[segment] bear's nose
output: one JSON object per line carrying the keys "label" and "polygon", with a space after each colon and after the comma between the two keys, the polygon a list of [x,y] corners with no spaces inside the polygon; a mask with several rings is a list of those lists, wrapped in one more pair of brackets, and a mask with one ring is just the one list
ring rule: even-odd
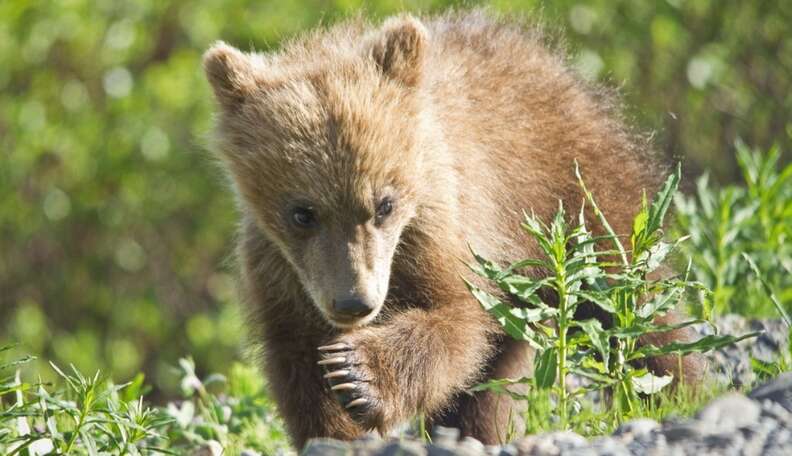
{"label": "bear's nose", "polygon": [[361,299],[357,298],[347,298],[345,299],[337,299],[333,301],[334,310],[338,313],[346,316],[361,317],[369,314],[374,309]]}

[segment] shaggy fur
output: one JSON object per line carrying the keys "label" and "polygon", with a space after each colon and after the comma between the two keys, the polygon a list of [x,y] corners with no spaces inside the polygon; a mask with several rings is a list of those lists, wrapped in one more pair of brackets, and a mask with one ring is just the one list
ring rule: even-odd
{"label": "shaggy fur", "polygon": [[[561,199],[568,208],[580,207],[583,196],[574,179],[574,159],[617,233],[628,235],[643,190],[653,193],[666,172],[652,159],[647,142],[625,128],[609,97],[579,81],[561,54],[551,49],[539,29],[492,17],[483,11],[417,19],[409,16],[393,18],[376,28],[357,20],[298,38],[273,55],[247,54],[219,42],[207,52],[203,63],[221,109],[217,121],[217,149],[238,194],[243,215],[242,237],[238,249],[251,327],[264,348],[263,366],[294,445],[300,447],[311,437],[355,438],[367,429],[387,430],[420,413],[490,444],[503,440],[514,405],[504,396],[465,393],[466,388],[487,378],[524,375],[530,371],[532,352],[524,345],[508,339],[466,290],[460,276],[470,276],[461,260],[469,261],[468,243],[486,257],[504,263],[539,255],[537,246],[520,233],[519,224],[524,208],[549,221]],[[332,311],[339,282],[377,307],[365,320],[343,321]],[[289,224],[289,209],[296,204],[308,204],[316,212],[320,227],[302,232]],[[375,222],[376,204],[384,195],[394,198],[394,209],[386,222]],[[676,360],[655,359],[651,364],[654,371],[677,371]],[[653,335],[653,344],[689,336],[679,331],[672,335]],[[687,378],[698,375],[697,362],[685,360]]]}

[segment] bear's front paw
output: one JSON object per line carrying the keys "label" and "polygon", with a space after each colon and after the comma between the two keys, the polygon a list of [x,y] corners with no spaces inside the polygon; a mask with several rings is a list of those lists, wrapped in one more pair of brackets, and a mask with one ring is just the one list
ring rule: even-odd
{"label": "bear's front paw", "polygon": [[374,384],[374,378],[367,364],[368,359],[364,351],[348,340],[335,343],[319,347],[320,359],[318,364],[324,368],[326,372],[324,376],[331,390],[339,402],[356,422],[367,429],[378,429],[382,423],[381,400]]}

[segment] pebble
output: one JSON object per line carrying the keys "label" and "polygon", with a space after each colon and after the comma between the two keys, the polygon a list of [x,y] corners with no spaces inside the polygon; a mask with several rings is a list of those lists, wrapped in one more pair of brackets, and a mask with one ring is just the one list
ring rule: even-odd
{"label": "pebble", "polygon": [[730,433],[742,427],[750,425],[758,421],[761,411],[760,405],[756,402],[738,393],[727,393],[703,408],[696,416],[698,422],[702,424],[701,429],[704,434]]}
{"label": "pebble", "polygon": [[647,418],[640,418],[622,424],[615,430],[613,435],[618,437],[628,443],[636,438],[644,436],[661,427],[660,424],[655,420]]}
{"label": "pebble", "polygon": [[385,446],[378,454],[381,456],[427,456],[427,450],[421,442],[413,441],[409,441],[405,440],[400,442],[393,442]]}
{"label": "pebble", "polygon": [[773,381],[753,390],[749,397],[758,401],[768,400],[777,403],[792,414],[792,372],[787,372],[781,374]]}
{"label": "pebble", "polygon": [[319,438],[310,440],[301,454],[304,456],[344,456],[353,454],[349,443],[327,438]]}

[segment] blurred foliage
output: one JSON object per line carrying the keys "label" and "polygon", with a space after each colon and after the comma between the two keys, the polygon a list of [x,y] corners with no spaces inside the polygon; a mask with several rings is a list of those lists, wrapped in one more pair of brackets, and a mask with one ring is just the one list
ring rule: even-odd
{"label": "blurred foliage", "polygon": [[[211,371],[226,371],[231,361],[241,356],[241,319],[235,303],[233,272],[228,262],[236,217],[231,197],[205,150],[212,101],[200,67],[200,54],[213,40],[222,39],[243,48],[269,49],[302,30],[364,10],[376,18],[398,11],[440,11],[455,2],[308,0],[288,2],[236,0],[174,1],[6,0],[0,3],[0,340],[20,341],[22,351],[90,372],[101,367],[121,381],[143,368],[158,390],[174,395],[179,379],[168,370],[183,353],[194,353],[197,364]],[[782,0],[749,2],[596,0],[588,2],[493,1],[494,9],[543,17],[549,24],[563,26],[577,66],[584,75],[621,87],[633,119],[644,128],[659,130],[659,144],[671,155],[685,158],[687,169],[711,169],[715,179],[726,182],[738,176],[732,150],[735,136],[764,149],[775,139],[785,151],[792,150],[792,33],[792,10]]]}
{"label": "blurred foliage", "polygon": [[[738,160],[743,176],[742,186],[729,185],[722,188],[711,186],[708,173],[697,178],[695,195],[676,195],[676,223],[675,230],[677,235],[690,235],[690,240],[680,246],[685,258],[690,258],[692,265],[692,275],[713,292],[701,300],[701,308],[693,309],[701,316],[709,319],[715,314],[734,312],[752,316],[776,316],[792,309],[792,226],[789,222],[792,218],[792,163],[778,170],[779,150],[776,146],[767,152],[754,151],[738,141]],[[765,283],[754,273],[744,255],[749,255],[764,276]],[[777,309],[770,297],[775,293],[781,310]]]}

